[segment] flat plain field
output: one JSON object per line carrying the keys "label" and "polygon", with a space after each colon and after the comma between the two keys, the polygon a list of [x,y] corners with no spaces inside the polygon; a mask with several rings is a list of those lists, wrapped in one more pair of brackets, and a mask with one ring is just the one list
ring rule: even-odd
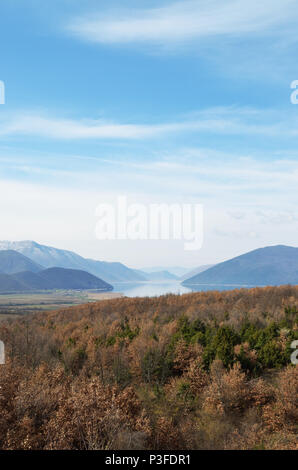
{"label": "flat plain field", "polygon": [[121,294],[112,292],[77,291],[64,291],[50,291],[29,293],[17,294],[4,294],[0,295],[0,321],[10,318],[15,318],[25,314],[43,311],[54,310],[101,300],[114,299],[122,296]]}

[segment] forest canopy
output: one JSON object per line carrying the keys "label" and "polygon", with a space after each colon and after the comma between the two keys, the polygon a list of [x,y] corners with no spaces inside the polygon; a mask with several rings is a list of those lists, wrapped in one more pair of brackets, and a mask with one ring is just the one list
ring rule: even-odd
{"label": "forest canopy", "polygon": [[181,295],[169,295],[153,298],[123,298],[98,302],[53,312],[40,313],[0,323],[0,338],[6,344],[7,365],[1,366],[0,383],[0,448],[5,449],[270,449],[297,449],[297,406],[298,378],[296,366],[291,363],[291,343],[298,338],[298,287],[283,286],[218,292],[205,292]]}

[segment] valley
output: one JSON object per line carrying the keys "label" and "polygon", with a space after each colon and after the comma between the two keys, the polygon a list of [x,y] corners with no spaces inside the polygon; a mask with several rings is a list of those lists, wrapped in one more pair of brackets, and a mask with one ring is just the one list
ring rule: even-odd
{"label": "valley", "polygon": [[107,292],[85,291],[61,290],[50,291],[15,294],[4,294],[0,295],[0,322],[12,318],[16,318],[27,314],[44,311],[56,310],[60,308],[64,308],[103,300],[115,299],[121,297],[122,293]]}

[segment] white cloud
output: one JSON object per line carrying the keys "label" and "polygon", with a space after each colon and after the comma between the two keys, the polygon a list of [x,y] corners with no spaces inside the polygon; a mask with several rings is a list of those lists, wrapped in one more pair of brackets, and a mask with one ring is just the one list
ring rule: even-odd
{"label": "white cloud", "polygon": [[94,42],[111,44],[118,43],[142,43],[147,42],[164,45],[215,36],[237,36],[258,33],[262,34],[275,31],[277,27],[283,26],[297,16],[296,9],[297,5],[296,0],[243,0],[185,0],[162,7],[144,10],[127,10],[122,13],[102,13],[97,16],[74,18],[67,27],[69,31],[83,39]]}
{"label": "white cloud", "polygon": [[2,127],[0,131],[0,135],[12,135],[17,134],[28,135],[35,135],[43,137],[59,139],[90,139],[99,138],[97,139],[108,138],[127,139],[149,137],[166,129],[155,126],[129,125],[124,124],[106,123],[96,120],[76,120],[54,118],[31,114],[24,114],[19,116],[15,116],[8,120]]}
{"label": "white cloud", "polygon": [[279,115],[265,111],[242,108],[218,108],[201,111],[176,122],[152,124],[132,124],[108,122],[101,120],[83,119],[79,120],[65,119],[32,113],[19,113],[1,118],[0,136],[20,135],[29,136],[35,136],[52,139],[64,139],[68,140],[83,139],[123,139],[127,140],[153,138],[169,134],[191,132],[230,135],[254,135],[277,136],[283,135],[294,136],[298,134],[295,118],[291,119],[287,116]]}
{"label": "white cloud", "polygon": [[[86,256],[108,260],[121,261],[133,266],[148,264],[152,259],[156,261],[161,258],[170,265],[173,258],[190,265],[219,261],[219,257],[229,258],[255,248],[273,243],[296,244],[295,235],[298,229],[297,206],[297,193],[298,161],[277,159],[268,161],[262,160],[257,156],[253,158],[230,155],[209,149],[189,149],[185,154],[185,161],[181,161],[179,151],[165,162],[162,158],[156,161],[114,161],[117,171],[113,165],[103,165],[100,159],[87,168],[55,168],[55,158],[33,163],[28,161],[18,168],[15,158],[13,162],[13,177],[0,179],[0,204],[2,239],[34,239],[42,243],[75,250]],[[127,195],[129,202],[152,203],[203,203],[205,208],[205,244],[197,260],[185,253],[182,246],[173,243],[155,242],[141,242],[134,244],[127,242],[102,242],[95,239],[94,231],[96,222],[95,209],[100,202],[111,202],[120,194]],[[1,171],[3,175],[10,162],[1,160]],[[16,180],[17,176],[23,180]]]}
{"label": "white cloud", "polygon": [[[99,202],[110,202],[119,190],[116,185],[107,192],[98,185],[85,190],[70,187],[62,188],[55,185],[23,182],[5,179],[0,181],[1,238],[14,240],[33,239],[41,243],[74,250],[85,256],[111,261],[121,261],[132,266],[140,266],[161,259],[170,266],[173,256],[181,264],[186,263],[190,266],[219,261],[232,257],[261,246],[281,243],[296,245],[295,234],[298,228],[297,211],[286,210],[282,203],[282,210],[274,209],[274,202],[271,198],[262,201],[262,215],[256,211],[253,200],[243,202],[238,191],[236,200],[229,197],[227,189],[219,188],[213,183],[211,186],[215,194],[216,204],[205,203],[205,225],[206,229],[204,246],[201,251],[189,254],[183,250],[183,242],[141,241],[135,243],[128,241],[98,241],[95,237],[95,228],[96,222],[95,209]],[[240,220],[231,218],[229,210],[238,207],[245,213],[246,217]],[[148,195],[139,194],[137,200],[135,195],[127,193],[129,201],[148,202]],[[171,197],[168,193],[166,196],[159,195],[159,203],[168,202]],[[182,189],[182,181],[175,193],[173,188],[172,196]],[[271,203],[271,209],[263,210],[267,203]],[[184,180],[185,191],[188,182]],[[258,235],[257,239],[252,232]]]}
{"label": "white cloud", "polygon": [[[63,188],[67,187],[74,190],[78,187],[88,191],[93,190],[95,195],[100,187],[100,191],[135,195],[136,199],[145,198],[147,202],[158,202],[167,198],[170,203],[173,199],[184,204],[184,198],[229,207],[241,205],[268,208],[278,210],[282,208],[290,210],[297,206],[297,196],[298,162],[296,158],[286,159],[287,152],[274,158],[270,155],[259,152],[252,155],[233,154],[207,149],[177,149],[176,153],[163,155],[161,152],[158,157],[145,159],[137,155],[128,159],[114,156],[110,161],[101,157],[90,160],[81,156],[59,156],[58,160],[54,153],[49,159],[22,157],[10,159],[0,157],[1,173],[9,177],[13,176],[26,181],[37,181]],[[243,208],[237,207],[234,212],[243,214]],[[152,187],[156,188],[152,194]]]}

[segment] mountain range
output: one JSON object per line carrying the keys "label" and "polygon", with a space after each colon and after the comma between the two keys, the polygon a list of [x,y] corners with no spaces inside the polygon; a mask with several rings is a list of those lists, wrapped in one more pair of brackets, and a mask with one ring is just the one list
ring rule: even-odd
{"label": "mountain range", "polygon": [[36,273],[44,269],[41,265],[37,264],[27,257],[15,251],[11,250],[7,250],[3,251],[0,251],[0,272],[7,274],[13,274],[24,271],[30,271]]}
{"label": "mountain range", "polygon": [[127,267],[121,263],[115,262],[110,262],[98,261],[84,258],[71,251],[59,249],[39,244],[33,241],[22,241],[18,242],[4,241],[0,241],[0,250],[13,250],[20,253],[44,268],[61,267],[61,268],[82,270],[102,279],[109,283],[118,282],[124,282],[147,281],[146,277],[136,270]]}
{"label": "mountain range", "polygon": [[160,281],[172,281],[179,280],[179,277],[175,275],[167,270],[161,270],[163,271],[159,271],[149,272],[147,273],[142,271],[138,271],[149,281],[155,281],[153,282]]}
{"label": "mountain range", "polygon": [[55,267],[46,269],[42,266],[36,263],[24,255],[13,250],[4,250],[0,252],[0,292],[23,292],[37,290],[70,289],[77,289],[81,290],[88,289],[93,289],[106,291],[113,289],[112,285],[97,277],[85,271]]}
{"label": "mountain range", "polygon": [[166,271],[174,275],[178,278],[190,272],[190,268],[183,267],[179,266],[155,266],[153,267],[149,267],[141,268],[142,273],[152,274],[150,273],[162,272]]}
{"label": "mountain range", "polygon": [[[3,250],[7,251],[12,250],[19,253],[28,258],[42,269],[54,267],[60,267],[68,269],[76,269],[85,271],[110,283],[133,282],[160,281],[171,281],[178,280],[182,274],[189,272],[189,269],[176,267],[171,268],[161,267],[138,269],[132,269],[119,262],[107,262],[84,258],[74,252],[39,244],[33,241],[0,241],[0,255]],[[24,266],[24,269],[19,269],[19,271],[31,271],[36,272],[41,269],[31,269]],[[19,272],[15,268],[11,273]],[[1,271],[1,259],[0,261],[0,273]]]}
{"label": "mountain range", "polygon": [[113,287],[104,281],[84,271],[59,268],[49,268],[38,273],[34,273],[30,271],[21,272],[13,275],[4,274],[0,274],[0,293],[12,293],[23,292],[45,290],[65,289],[68,290],[93,290],[109,291],[113,289]]}
{"label": "mountain range", "polygon": [[121,263],[112,263],[83,258],[75,253],[42,245],[32,241],[22,242],[0,242],[0,292],[15,292],[31,290],[58,289],[86,289],[109,290],[113,288],[111,283],[149,282],[180,281],[186,286],[206,285],[221,286],[258,286],[288,284],[298,284],[298,248],[280,245],[262,248],[258,249],[218,264],[201,266],[185,274],[180,278],[168,269],[156,268],[146,268],[146,271],[129,268]]}
{"label": "mountain range", "polygon": [[210,268],[205,271],[183,281],[183,284],[187,286],[202,284],[223,285],[234,285],[260,286],[290,284],[298,284],[298,248],[280,245],[257,249],[227,261],[218,264]]}
{"label": "mountain range", "polygon": [[196,275],[201,273],[214,266],[214,265],[209,264],[211,265],[203,265],[196,268],[190,271],[189,271],[180,277],[180,280],[183,281],[193,277]]}

